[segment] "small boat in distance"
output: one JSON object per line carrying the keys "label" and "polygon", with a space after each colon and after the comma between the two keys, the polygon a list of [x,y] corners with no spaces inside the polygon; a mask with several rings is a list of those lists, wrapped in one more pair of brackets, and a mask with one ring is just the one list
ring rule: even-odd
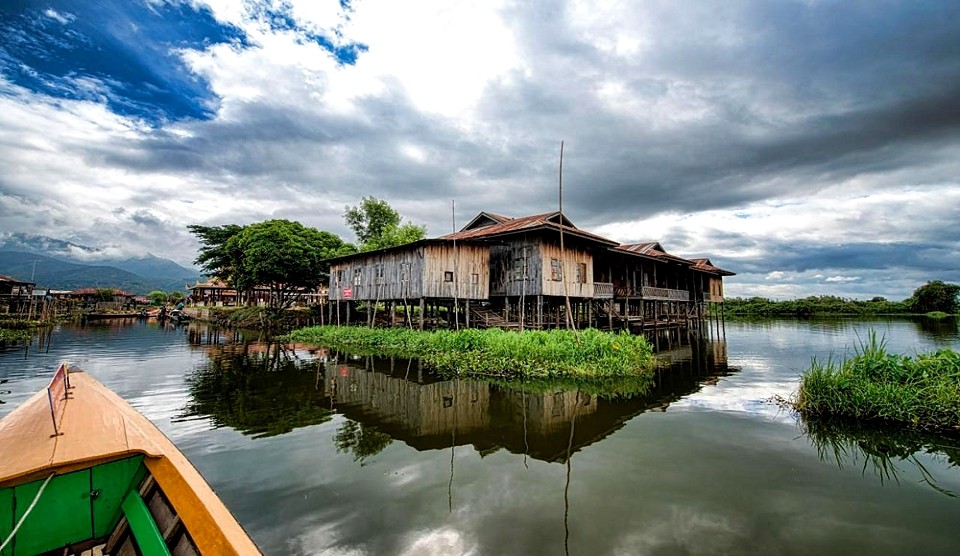
{"label": "small boat in distance", "polygon": [[41,554],[88,554],[257,555],[261,552],[195,468],[162,432],[120,397],[81,370],[62,363],[47,388],[40,391],[0,421],[0,445],[4,451],[0,463],[0,556],[23,556]]}

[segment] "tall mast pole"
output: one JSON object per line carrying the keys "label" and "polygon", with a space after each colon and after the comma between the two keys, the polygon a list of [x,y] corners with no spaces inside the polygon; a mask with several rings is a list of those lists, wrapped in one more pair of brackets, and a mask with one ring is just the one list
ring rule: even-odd
{"label": "tall mast pole", "polygon": [[[459,277],[458,276],[458,262],[459,254],[455,237],[453,241],[454,261],[453,291],[454,306],[455,329],[459,331],[459,317],[458,290]],[[453,233],[457,232],[456,226],[455,205],[455,200],[451,200],[452,228]]]}
{"label": "tall mast pole", "polygon": [[564,226],[564,219],[562,201],[562,177],[563,159],[564,141],[561,141],[559,171],[559,193],[560,233],[561,274],[561,278],[564,292],[566,315],[566,322],[567,328],[573,330],[578,340],[579,338],[573,318],[571,306],[568,291],[566,269],[566,264],[563,232]]}

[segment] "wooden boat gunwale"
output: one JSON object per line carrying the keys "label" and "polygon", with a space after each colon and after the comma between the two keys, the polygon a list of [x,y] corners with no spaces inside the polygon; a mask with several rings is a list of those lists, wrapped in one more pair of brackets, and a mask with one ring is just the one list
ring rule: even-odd
{"label": "wooden boat gunwale", "polygon": [[[256,546],[198,471],[161,431],[125,401],[87,374],[75,368],[70,368],[70,397],[63,406],[58,435],[51,417],[52,404],[48,405],[47,390],[41,390],[0,421],[0,445],[18,457],[0,458],[0,506],[4,503],[3,489],[11,490],[46,479],[52,475],[56,478],[132,458],[141,457],[145,476],[151,477],[169,504],[200,554],[261,554]],[[132,511],[139,511],[144,501],[124,501]],[[0,543],[10,528],[0,527]],[[7,549],[1,555],[21,554]],[[128,494],[137,493],[136,484]],[[95,503],[91,498],[89,502],[92,511]],[[118,527],[125,521],[118,516]]]}

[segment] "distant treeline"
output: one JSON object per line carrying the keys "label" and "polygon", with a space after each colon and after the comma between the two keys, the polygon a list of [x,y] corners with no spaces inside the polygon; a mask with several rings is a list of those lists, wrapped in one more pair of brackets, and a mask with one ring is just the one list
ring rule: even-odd
{"label": "distant treeline", "polygon": [[915,290],[912,296],[902,301],[890,301],[883,297],[875,297],[869,300],[847,299],[829,295],[813,296],[794,300],[776,301],[761,297],[741,298],[727,298],[724,303],[724,313],[730,315],[771,316],[853,315],[918,314],[936,313],[943,314],[956,314],[960,305],[960,286],[935,280],[926,283]]}
{"label": "distant treeline", "polygon": [[888,300],[881,297],[876,297],[868,301],[842,298],[835,296],[823,295],[794,300],[776,301],[761,297],[741,298],[727,298],[724,302],[724,312],[728,315],[777,316],[847,315],[907,314],[916,312],[909,299],[901,302]]}

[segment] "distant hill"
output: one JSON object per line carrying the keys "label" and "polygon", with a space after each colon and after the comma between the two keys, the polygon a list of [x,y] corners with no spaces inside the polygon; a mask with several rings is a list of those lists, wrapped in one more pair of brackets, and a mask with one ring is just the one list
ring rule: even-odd
{"label": "distant hill", "polygon": [[[200,276],[196,273],[192,276],[166,277],[154,275],[145,276],[112,266],[102,265],[90,265],[64,261],[34,253],[10,251],[0,251],[0,274],[6,274],[19,280],[35,282],[40,289],[70,290],[85,287],[116,287],[139,294],[144,294],[154,290],[170,291],[183,289],[186,284],[190,284]],[[149,270],[149,263],[142,268]]]}
{"label": "distant hill", "polygon": [[[200,274],[195,270],[181,266],[173,261],[148,254],[144,257],[123,259],[107,258],[103,250],[45,236],[19,233],[0,233],[0,272],[22,280],[29,280],[32,274],[37,285],[54,289],[74,289],[78,287],[119,287],[137,293],[145,293],[157,289],[167,291],[180,290],[200,279]],[[39,260],[34,273],[34,260]]]}

